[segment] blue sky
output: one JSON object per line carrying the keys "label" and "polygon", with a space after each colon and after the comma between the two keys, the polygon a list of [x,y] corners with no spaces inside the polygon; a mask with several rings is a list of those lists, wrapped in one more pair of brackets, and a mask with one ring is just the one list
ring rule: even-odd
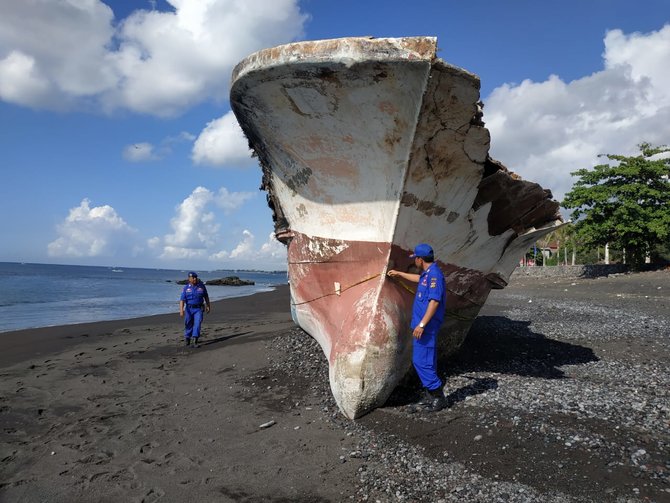
{"label": "blue sky", "polygon": [[256,50],[294,41],[354,36],[437,36],[441,58],[481,77],[485,119],[492,136],[491,155],[524,177],[552,190],[559,200],[572,185],[570,171],[594,165],[602,153],[634,154],[638,143],[670,144],[670,4],[667,0],[457,1],[195,0],[116,1],[82,0],[0,0],[0,158],[1,182],[0,261],[12,261],[201,269],[234,268],[285,269],[284,247],[272,239],[272,219],[259,185],[261,176],[232,117],[227,97],[231,71],[237,62]]}

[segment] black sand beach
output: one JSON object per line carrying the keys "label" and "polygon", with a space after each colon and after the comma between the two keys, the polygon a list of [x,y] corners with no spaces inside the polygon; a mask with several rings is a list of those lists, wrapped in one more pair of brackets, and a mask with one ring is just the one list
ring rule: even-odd
{"label": "black sand beach", "polygon": [[417,393],[411,382],[397,390],[386,405],[354,423],[340,415],[329,393],[326,361],[315,342],[294,326],[290,318],[287,286],[268,293],[217,302],[206,319],[202,346],[194,350],[181,345],[181,320],[176,313],[137,319],[1,333],[0,372],[0,502],[235,501],[252,502],[397,501],[555,501],[670,501],[670,271],[589,279],[536,279],[516,277],[507,289],[493,292],[461,351],[442,364],[450,407],[433,415],[415,411],[409,404]]}

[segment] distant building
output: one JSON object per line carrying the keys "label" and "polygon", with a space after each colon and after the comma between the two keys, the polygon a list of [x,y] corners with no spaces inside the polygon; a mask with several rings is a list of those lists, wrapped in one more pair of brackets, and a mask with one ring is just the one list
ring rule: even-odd
{"label": "distant building", "polygon": [[542,254],[544,258],[549,258],[556,255],[559,251],[559,246],[558,242],[549,242],[545,247],[541,248],[540,249]]}

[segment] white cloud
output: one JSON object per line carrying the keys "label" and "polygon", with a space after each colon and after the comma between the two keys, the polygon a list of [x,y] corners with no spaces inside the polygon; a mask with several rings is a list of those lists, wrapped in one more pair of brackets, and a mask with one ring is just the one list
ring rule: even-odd
{"label": "white cloud", "polygon": [[[170,224],[173,232],[164,236],[162,240],[163,250],[160,259],[195,259],[211,257],[213,250],[221,240],[220,227],[213,209],[221,208],[224,214],[229,214],[239,209],[244,202],[253,197],[253,193],[243,192],[232,192],[222,186],[216,194],[204,187],[197,187],[176,209],[176,214],[172,219]],[[152,243],[155,247],[158,242],[154,237]]]}
{"label": "white cloud", "polygon": [[174,115],[193,105],[209,99],[217,101],[226,100],[232,67],[240,60],[258,49],[288,42],[301,36],[306,16],[299,11],[298,0],[274,0],[270,9],[266,0],[167,0],[173,10],[163,12],[155,10],[137,10],[118,23],[111,9],[100,0],[72,1],[50,1],[22,0],[14,2],[4,2],[0,19],[0,100],[38,108],[60,108],[70,104],[87,105],[94,103],[110,110],[121,108],[161,116]]}
{"label": "white cloud", "polygon": [[665,105],[669,105],[670,95],[666,85],[670,80],[670,67],[667,63],[670,59],[670,24],[666,24],[660,31],[647,34],[634,33],[626,36],[621,30],[613,30],[607,33],[605,40],[605,68],[610,69],[615,69],[619,67],[629,67],[631,77],[635,82],[645,83],[645,88],[649,95],[649,100],[659,100]]}
{"label": "white cloud", "polygon": [[143,142],[125,146],[123,153],[123,158],[131,162],[138,162],[159,160],[160,156],[156,153],[152,144]]}
{"label": "white cloud", "polygon": [[237,258],[243,258],[251,255],[255,239],[254,235],[248,230],[243,230],[243,238],[232,251],[230,254],[230,258],[234,259]]}
{"label": "white cloud", "polygon": [[214,262],[220,262],[224,260],[229,258],[230,254],[227,251],[223,250],[216,253],[214,253],[209,256],[209,260],[210,260]]}
{"label": "white cloud", "polygon": [[525,81],[518,85],[505,85],[495,89],[487,99],[484,118],[491,132],[492,142],[491,154],[526,179],[540,183],[543,187],[551,189],[556,199],[561,200],[575,181],[569,173],[578,169],[591,167],[602,162],[597,156],[606,153],[629,155],[638,153],[636,145],[645,140],[653,144],[667,144],[670,133],[670,64],[670,24],[658,31],[645,34],[624,35],[620,30],[609,31],[605,38],[604,69],[594,74],[566,83],[557,76],[552,76],[544,82]]}
{"label": "white cloud", "polygon": [[189,261],[189,266],[195,263],[213,265],[217,268],[241,269],[246,268],[276,270],[286,268],[286,247],[274,239],[274,234],[270,233],[266,242],[257,245],[254,234],[248,229],[243,230],[231,252],[223,249],[223,242],[234,242],[235,236],[224,232],[219,223],[221,215],[233,212],[251,197],[252,193],[232,192],[222,186],[216,194],[205,187],[198,187],[175,208],[175,214],[170,223],[172,232],[163,236],[141,237],[138,231],[125,222],[110,205],[92,206],[88,199],[83,199],[79,206],[70,209],[68,215],[57,227],[58,238],[48,244],[47,250],[50,257],[79,259],[98,257],[113,259],[115,263],[125,264],[159,257],[164,263],[180,267],[184,265],[183,261]]}
{"label": "white cloud", "polygon": [[191,142],[195,140],[196,136],[191,133],[186,131],[182,131],[175,137],[169,137],[164,141],[168,144],[178,143],[183,141],[187,141]]}
{"label": "white cloud", "polygon": [[247,201],[253,198],[256,194],[249,192],[230,192],[225,187],[221,187],[218,192],[215,198],[215,203],[224,210],[224,214],[230,214],[238,209]]}
{"label": "white cloud", "polygon": [[161,160],[170,155],[174,146],[184,142],[193,142],[196,138],[194,135],[186,131],[183,131],[173,136],[168,136],[161,140],[158,146],[148,142],[137,142],[126,146],[123,150],[122,157],[130,162],[140,162]]}
{"label": "white cloud", "polygon": [[286,268],[287,256],[286,246],[276,240],[273,233],[269,234],[266,242],[257,247],[254,234],[250,231],[246,229],[242,233],[242,238],[233,249],[231,252],[224,250],[214,253],[209,256],[210,261],[214,262],[218,262],[220,266],[224,265],[231,268],[250,268],[282,270]]}
{"label": "white cloud", "polygon": [[213,193],[204,187],[197,187],[176,209],[176,214],[170,222],[174,233],[164,236],[164,248],[161,258],[169,259],[180,258],[196,258],[206,256],[208,247],[213,243],[219,229],[219,225],[215,223],[213,214],[206,208],[213,199]]}
{"label": "white cloud", "polygon": [[[4,2],[0,24],[0,57],[4,71],[10,62],[24,70],[13,75],[2,71],[0,96],[3,100],[36,107],[59,108],[73,97],[85,98],[105,91],[116,85],[120,77],[109,64],[107,47],[114,35],[113,14],[110,8],[101,1],[73,2],[49,2],[30,0],[18,2]],[[21,90],[20,85],[28,80],[31,85]],[[6,92],[13,87],[17,92]]]}
{"label": "white cloud", "polygon": [[0,98],[12,102],[22,105],[34,106],[38,105],[45,100],[49,90],[49,84],[39,73],[35,66],[35,61],[32,57],[17,51],[11,51],[4,59],[0,60]]}
{"label": "white cloud", "polygon": [[203,164],[217,166],[228,164],[234,164],[238,166],[256,165],[256,161],[252,157],[252,151],[248,148],[248,143],[232,111],[223,116],[208,123],[195,142],[192,153],[192,158],[195,164]]}
{"label": "white cloud", "polygon": [[57,228],[59,236],[56,240],[48,244],[48,255],[52,257],[113,257],[125,254],[130,256],[135,255],[141,251],[137,238],[137,231],[128,225],[116,212],[111,206],[106,205],[91,208],[89,199],[83,199],[79,206],[71,209],[67,218]]}
{"label": "white cloud", "polygon": [[286,267],[287,257],[287,247],[276,239],[274,232],[273,232],[268,235],[268,239],[261,247],[259,251],[259,260],[268,261],[274,264],[279,264],[281,269]]}

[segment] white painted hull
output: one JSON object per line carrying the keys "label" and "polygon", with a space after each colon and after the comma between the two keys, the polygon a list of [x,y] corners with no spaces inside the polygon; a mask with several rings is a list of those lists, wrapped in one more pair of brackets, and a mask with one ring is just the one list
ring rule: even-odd
{"label": "white painted hull", "polygon": [[503,287],[526,249],[541,236],[561,225],[557,202],[551,201],[551,193],[532,183],[525,182],[488,157],[489,135],[480,118],[478,77],[435,58],[436,39],[424,37],[401,39],[354,38],[292,44],[258,52],[240,63],[235,70],[231,90],[231,105],[263,168],[263,188],[268,191],[278,238],[287,244],[293,309],[296,322],[319,342],[329,360],[331,388],[344,415],[353,419],[382,404],[410,366],[411,340],[408,327],[412,293],[384,275],[390,265],[396,269],[410,267],[409,252],[417,242],[430,242],[448,281],[447,319],[440,337],[444,352],[458,348],[492,287]]}

